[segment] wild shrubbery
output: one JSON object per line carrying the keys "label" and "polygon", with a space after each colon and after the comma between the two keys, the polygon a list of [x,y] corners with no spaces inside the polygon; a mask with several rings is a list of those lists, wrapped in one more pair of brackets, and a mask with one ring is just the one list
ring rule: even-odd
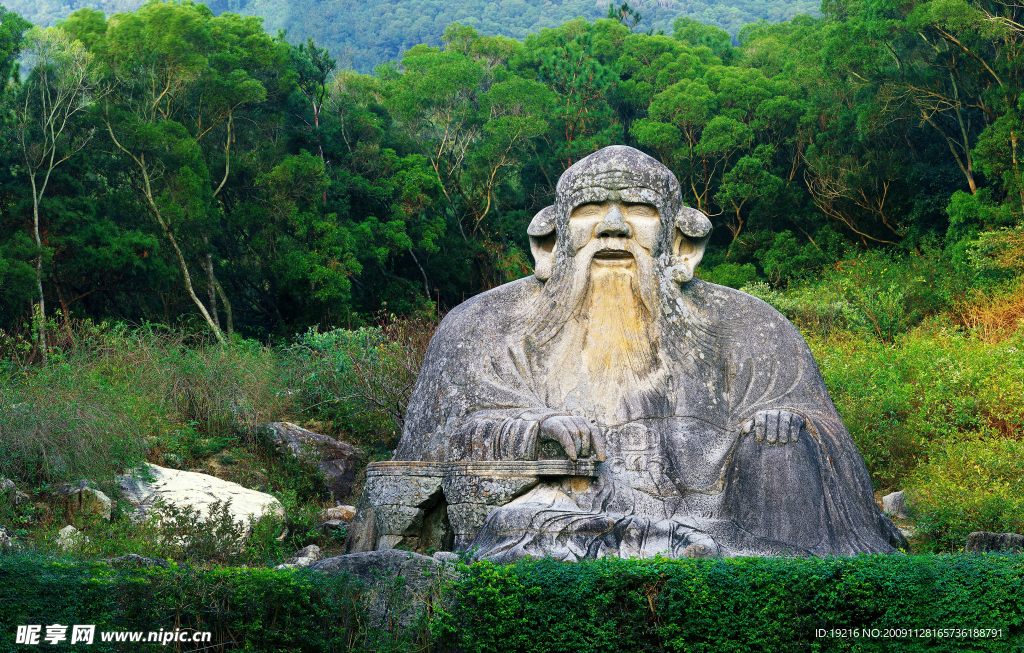
{"label": "wild shrubbery", "polygon": [[742,289],[772,304],[800,328],[815,356],[836,407],[864,457],[877,491],[908,490],[924,548],[947,551],[962,547],[967,534],[974,530],[1020,531],[1024,522],[1024,505],[1016,499],[1024,473],[1014,461],[997,464],[997,451],[1015,461],[1024,427],[1024,279],[1006,273],[945,265],[945,256],[937,251],[922,255],[893,256],[875,252],[842,261],[815,280],[780,290],[763,283],[750,283]]}

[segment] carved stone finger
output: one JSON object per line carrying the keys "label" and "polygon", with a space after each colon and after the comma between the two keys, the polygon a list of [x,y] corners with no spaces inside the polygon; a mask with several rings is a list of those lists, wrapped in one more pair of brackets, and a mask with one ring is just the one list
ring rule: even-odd
{"label": "carved stone finger", "polygon": [[805,421],[803,417],[796,414],[792,414],[791,421],[790,442],[797,442],[800,429],[805,425]]}
{"label": "carved stone finger", "polygon": [[767,411],[766,418],[766,439],[769,444],[774,444],[777,442],[779,431],[779,411]]}
{"label": "carved stone finger", "polygon": [[742,436],[749,433],[753,430],[754,426],[754,419],[747,419],[741,426],[741,430],[740,432]]}
{"label": "carved stone finger", "polygon": [[765,439],[766,417],[764,411],[760,411],[755,414],[754,422],[755,436],[757,441],[762,441]]}
{"label": "carved stone finger", "polygon": [[602,434],[600,429],[595,425],[590,425],[590,432],[594,449],[599,460],[604,461],[607,457],[603,434]]}
{"label": "carved stone finger", "polygon": [[791,419],[792,414],[787,411],[779,411],[778,437],[778,441],[780,444],[784,444],[788,443],[790,439]]}
{"label": "carved stone finger", "polygon": [[566,427],[564,423],[560,423],[558,432],[560,442],[571,460],[576,462],[577,458],[578,444],[574,440],[573,436],[570,432],[569,428]]}

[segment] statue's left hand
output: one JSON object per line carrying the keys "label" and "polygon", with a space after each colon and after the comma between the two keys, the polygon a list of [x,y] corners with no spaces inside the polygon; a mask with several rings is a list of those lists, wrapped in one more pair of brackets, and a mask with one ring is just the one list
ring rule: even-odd
{"label": "statue's left hand", "polygon": [[757,412],[753,418],[746,421],[741,428],[741,434],[746,434],[753,431],[757,441],[765,441],[770,444],[785,444],[789,442],[797,442],[800,429],[806,424],[803,417],[795,413],[785,410],[765,410]]}

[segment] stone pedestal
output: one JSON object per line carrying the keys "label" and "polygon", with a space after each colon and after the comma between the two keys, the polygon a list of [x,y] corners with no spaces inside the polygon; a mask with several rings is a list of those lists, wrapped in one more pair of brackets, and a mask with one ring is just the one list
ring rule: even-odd
{"label": "stone pedestal", "polygon": [[366,484],[346,545],[347,553],[399,548],[420,552],[467,550],[491,510],[506,504],[533,488],[541,479],[563,477],[593,477],[597,475],[597,461],[542,460],[538,461],[508,461],[438,462],[394,461],[369,463]]}

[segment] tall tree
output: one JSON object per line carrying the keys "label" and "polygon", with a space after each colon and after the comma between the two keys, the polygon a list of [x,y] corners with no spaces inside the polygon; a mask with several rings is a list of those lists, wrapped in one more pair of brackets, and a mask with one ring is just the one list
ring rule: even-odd
{"label": "tall tree", "polygon": [[93,131],[80,129],[75,120],[91,103],[95,82],[91,68],[92,56],[83,45],[58,28],[33,28],[26,37],[25,60],[30,69],[17,109],[17,131],[25,172],[31,185],[33,213],[33,237],[39,252],[36,261],[36,279],[38,302],[36,311],[38,344],[45,359],[47,350],[45,294],[43,287],[44,248],[40,230],[40,206],[56,168],[80,151],[92,139]]}

